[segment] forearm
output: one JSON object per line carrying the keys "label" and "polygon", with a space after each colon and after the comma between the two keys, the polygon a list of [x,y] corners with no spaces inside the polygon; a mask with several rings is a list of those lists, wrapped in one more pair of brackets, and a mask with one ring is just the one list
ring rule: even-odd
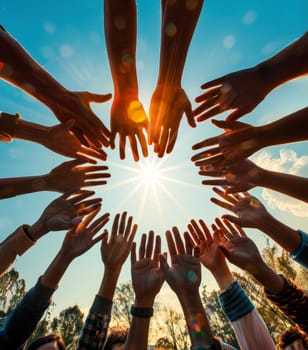
{"label": "forearm", "polygon": [[303,36],[288,46],[272,57],[256,66],[256,67],[263,79],[272,89],[286,82],[291,79],[295,78],[308,73],[308,31]]}
{"label": "forearm", "polygon": [[137,98],[138,88],[136,66],[136,20],[136,5],[135,0],[104,0],[104,26],[107,49],[112,76],[114,84],[115,95],[123,94],[123,91],[128,91]]}
{"label": "forearm", "polygon": [[44,142],[48,137],[48,132],[49,128],[45,126],[38,124],[22,120],[19,120],[16,126],[14,134],[14,138],[19,139],[25,140],[38,143],[43,144]]}
{"label": "forearm", "polygon": [[38,64],[16,40],[7,32],[0,29],[0,61],[5,63],[0,71],[0,78],[23,90],[30,95],[34,97],[46,105],[51,108],[55,104],[62,104],[63,98],[63,94],[67,94],[67,90],[60,84],[43,68]]}
{"label": "forearm", "polygon": [[190,5],[185,1],[175,1],[177,2],[162,1],[162,17],[161,38],[160,61],[158,81],[158,85],[162,84],[169,85],[181,85],[181,80],[184,67],[189,46],[199,17],[203,4],[203,0],[197,0]]}
{"label": "forearm", "polygon": [[68,253],[62,252],[62,250],[60,250],[41,278],[41,283],[45,286],[49,288],[57,288],[60,281],[65,272],[72,261],[74,257],[70,257]]}
{"label": "forearm", "polygon": [[260,132],[260,138],[261,148],[263,147],[282,144],[301,141],[308,140],[308,107],[306,107],[282,118],[274,122],[265,125],[258,128]]}
{"label": "forearm", "polygon": [[98,293],[99,296],[109,300],[112,301],[116,287],[118,279],[121,269],[106,267],[105,270],[104,274]]}
{"label": "forearm", "polygon": [[308,202],[308,178],[301,177],[289,174],[281,173],[267,170],[263,170],[261,175],[259,179],[258,186],[265,187],[285,194],[303,201]]}

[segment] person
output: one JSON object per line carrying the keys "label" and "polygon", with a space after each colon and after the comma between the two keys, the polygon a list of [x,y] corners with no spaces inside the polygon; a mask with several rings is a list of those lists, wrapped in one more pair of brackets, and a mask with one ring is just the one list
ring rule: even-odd
{"label": "person", "polygon": [[214,125],[225,130],[224,133],[218,136],[212,137],[194,145],[191,149],[195,150],[210,146],[214,146],[199,153],[193,156],[192,159],[196,166],[203,166],[210,165],[216,168],[225,166],[246,158],[263,148],[270,146],[302,141],[308,140],[308,127],[307,123],[308,113],[308,107],[306,107],[268,124],[256,127],[248,124],[236,121],[213,121]]}
{"label": "person", "polygon": [[66,122],[50,127],[23,120],[20,114],[11,114],[3,112],[0,115],[0,141],[6,142],[10,142],[14,139],[24,140],[38,143],[57,153],[70,158],[82,158],[91,163],[96,163],[95,159],[106,160],[107,155],[103,149],[92,149],[84,146],[74,134],[70,130],[75,126],[75,120],[71,119]]}
{"label": "person", "polygon": [[308,347],[308,337],[307,333],[304,333],[301,331],[296,327],[291,327],[282,332],[279,338],[278,345],[278,349],[281,350],[306,350]]}
{"label": "person", "polygon": [[128,332],[127,328],[126,330],[117,329],[119,330],[112,329],[107,338],[104,348],[104,350],[123,350],[127,338]]}
{"label": "person", "polygon": [[293,282],[282,275],[277,274],[272,268],[265,263],[256,245],[245,233],[242,229],[231,224],[228,220],[224,219],[224,225],[220,220],[219,246],[227,259],[233,264],[252,275],[264,288],[265,296],[276,306],[290,319],[298,325],[302,331],[307,332],[308,330],[307,318],[308,306],[308,294]]}
{"label": "person", "polygon": [[256,228],[263,232],[281,246],[285,250],[289,253],[291,258],[306,268],[308,268],[308,234],[300,230],[293,229],[279,221],[271,215],[257,198],[251,196],[247,193],[240,195],[233,195],[227,194],[223,191],[217,188],[214,188],[214,192],[224,199],[224,201],[216,198],[211,198],[211,201],[225,209],[229,210],[236,214],[237,216],[225,214],[222,217],[242,227]]}
{"label": "person", "polygon": [[148,154],[146,138],[144,133],[148,126],[148,120],[143,107],[139,100],[138,93],[138,85],[136,67],[136,33],[137,29],[136,10],[136,4],[135,0],[104,0],[104,30],[107,49],[114,87],[114,99],[112,104],[110,121],[111,125],[111,132],[110,145],[113,150],[115,147],[115,137],[119,133],[120,159],[125,159],[125,150],[126,138],[128,138],[130,143],[132,154],[135,161],[139,161],[139,154],[137,144],[137,140],[140,144],[143,156],[147,158]]}
{"label": "person", "polygon": [[222,186],[226,188],[225,192],[230,194],[231,193],[245,192],[255,187],[263,187],[274,190],[305,202],[308,202],[308,178],[273,171],[261,168],[251,161],[246,159],[231,164],[225,167],[214,169],[210,166],[203,167],[198,173],[202,176],[214,177],[217,179],[203,180],[201,184],[215,186]]}
{"label": "person", "polygon": [[132,224],[133,218],[130,216],[127,220],[127,212],[123,212],[121,216],[117,214],[114,219],[110,236],[106,230],[101,243],[101,255],[105,268],[99,291],[95,298],[83,327],[78,343],[77,350],[92,350],[107,349],[107,343],[111,350],[116,342],[117,337],[108,336],[107,341],[106,340],[111,314],[112,302],[117,283],[122,267],[128,256],[138,227],[137,224]]}
{"label": "person", "polygon": [[83,222],[72,228],[66,234],[61,247],[57,254],[43,275],[38,280],[35,286],[29,290],[17,306],[9,315],[5,321],[3,328],[0,331],[0,349],[15,350],[23,346],[26,341],[32,334],[41,318],[47,309],[51,302],[51,298],[56,289],[63,275],[74,259],[87,251],[103,238],[104,234],[96,235],[109,220],[109,213],[104,214],[94,221],[93,220],[101,208],[98,208],[86,217]]}
{"label": "person", "polygon": [[59,335],[55,334],[51,334],[38,338],[31,343],[26,349],[27,350],[66,350],[66,348],[62,338]]}
{"label": "person", "polygon": [[94,102],[99,103],[106,102],[111,98],[111,94],[103,95],[86,92],[74,92],[67,89],[63,86],[32,58],[30,54],[22,47],[23,46],[0,25],[0,79],[4,80],[22,90],[47,106],[54,114],[59,121],[63,123],[73,119],[75,120],[74,126],[70,129],[81,142],[87,147],[91,146],[99,149],[103,146],[109,146],[109,142],[110,132],[102,122],[95,114],[90,107],[90,103]]}
{"label": "person", "polygon": [[10,198],[19,195],[42,191],[54,191],[66,194],[67,193],[75,192],[84,187],[101,185],[105,185],[107,182],[103,179],[111,177],[109,173],[105,172],[109,168],[106,166],[80,166],[85,163],[85,159],[76,159],[74,160],[65,162],[51,170],[50,172],[44,175],[12,178],[4,178],[0,179],[0,199]]}
{"label": "person", "polygon": [[308,74],[308,31],[299,38],[268,59],[250,68],[231,73],[203,84],[201,88],[207,90],[201,95],[194,99],[202,104],[194,110],[193,114],[199,122],[206,120],[220,113],[231,110],[235,110],[226,117],[229,121],[238,119],[250,112],[274,89],[280,85],[288,81],[302,76]]}
{"label": "person", "polygon": [[198,222],[192,219],[188,227],[190,236],[194,243],[200,250],[200,255],[199,259],[204,266],[211,271],[221,291],[219,299],[224,312],[231,322],[232,326],[241,349],[249,350],[260,349],[272,350],[277,349],[262,318],[238,282],[234,278],[227,264],[224,255],[219,246],[219,234],[227,234],[227,230],[218,218],[217,223],[212,225],[213,231],[213,236],[202,219]]}
{"label": "person", "polygon": [[60,196],[49,204],[35,223],[31,225],[24,224],[20,226],[0,244],[0,275],[7,271],[18,255],[22,255],[42,237],[51,231],[59,231],[74,228],[81,222],[83,217],[88,214],[101,207],[101,198],[87,199],[94,194],[94,192],[88,191],[82,191],[71,194],[71,196],[67,195]]}
{"label": "person", "polygon": [[192,127],[196,126],[192,111],[191,103],[181,85],[182,75],[188,50],[203,4],[203,0],[187,1],[171,1],[161,0],[161,12],[162,16],[159,73],[155,89],[151,99],[149,112],[150,120],[149,144],[154,144],[154,150],[160,158],[166,153],[171,153],[174,147],[177,138],[180,122],[183,114],[186,114],[188,124]]}
{"label": "person", "polygon": [[155,234],[151,230],[147,235],[143,232],[139,248],[138,259],[136,252],[136,242],[133,243],[131,251],[131,265],[132,283],[135,295],[135,299],[130,311],[132,318],[124,349],[125,350],[133,350],[137,349],[142,350],[147,350],[148,346],[148,337],[150,321],[154,311],[153,307],[156,295],[158,294],[164,281],[163,273],[159,263],[159,255],[161,252],[161,237]]}
{"label": "person", "polygon": [[161,267],[166,281],[177,296],[182,307],[188,330],[191,342],[191,349],[234,349],[233,347],[222,343],[214,337],[201,300],[199,289],[201,281],[201,266],[199,260],[200,252],[199,247],[193,248],[193,241],[188,233],[184,232],[185,245],[182,239],[179,231],[177,227],[173,227],[172,231],[166,231],[166,238],[171,261],[170,267],[164,255],[160,255]]}

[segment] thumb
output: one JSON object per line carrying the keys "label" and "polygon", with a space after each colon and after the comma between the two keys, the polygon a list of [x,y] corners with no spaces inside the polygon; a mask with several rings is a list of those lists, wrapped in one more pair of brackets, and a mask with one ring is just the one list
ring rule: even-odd
{"label": "thumb", "polygon": [[226,214],[221,217],[224,219],[226,219],[231,222],[237,225],[242,226],[242,220],[239,218],[238,217]]}
{"label": "thumb", "polygon": [[220,128],[225,129],[234,130],[242,128],[249,127],[250,125],[246,123],[236,121],[232,121],[226,120],[228,121],[217,120],[213,119],[212,122],[214,125]]}
{"label": "thumb", "polygon": [[75,119],[71,119],[69,120],[64,123],[62,123],[63,128],[67,131],[68,131],[73,128],[73,127],[75,124]]}
{"label": "thumb", "polygon": [[191,103],[188,103],[190,104],[186,107],[185,112],[188,124],[192,127],[196,127],[196,123],[194,118],[193,115]]}
{"label": "thumb", "polygon": [[160,262],[160,266],[164,274],[166,274],[169,269],[169,266],[167,262],[167,253],[163,253],[165,254],[160,254],[159,257]]}
{"label": "thumb", "polygon": [[111,93],[103,95],[101,94],[88,93],[88,102],[102,103],[107,101],[111,99],[112,95]]}

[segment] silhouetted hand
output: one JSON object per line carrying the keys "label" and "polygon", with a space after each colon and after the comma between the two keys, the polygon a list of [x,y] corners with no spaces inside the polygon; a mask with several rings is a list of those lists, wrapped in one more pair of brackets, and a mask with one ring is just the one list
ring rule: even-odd
{"label": "silhouetted hand", "polygon": [[236,120],[250,112],[264,99],[267,94],[271,91],[272,87],[267,85],[257,68],[253,67],[228,74],[224,76],[206,83],[200,87],[206,91],[195,99],[195,101],[202,104],[194,110],[193,115],[197,117],[197,121],[200,122],[208,119],[220,113],[230,110],[235,110],[227,116],[227,121]]}
{"label": "silhouetted hand", "polygon": [[192,113],[191,104],[184,90],[179,86],[158,85],[152,96],[150,107],[150,120],[149,143],[150,144],[154,143],[154,150],[160,158],[166,153],[171,153],[174,147],[177,137],[180,124],[183,114],[186,114],[187,120],[191,128],[196,126]]}
{"label": "silhouetted hand", "polygon": [[125,159],[125,155],[126,137],[129,140],[133,157],[135,161],[139,161],[139,154],[137,145],[137,141],[139,141],[143,156],[146,157],[148,156],[146,137],[144,133],[147,129],[148,125],[148,120],[142,104],[136,99],[131,99],[124,95],[123,97],[115,98],[112,105],[111,112],[111,132],[110,145],[113,150],[115,147],[115,139],[117,134],[119,134],[120,155],[120,159]]}

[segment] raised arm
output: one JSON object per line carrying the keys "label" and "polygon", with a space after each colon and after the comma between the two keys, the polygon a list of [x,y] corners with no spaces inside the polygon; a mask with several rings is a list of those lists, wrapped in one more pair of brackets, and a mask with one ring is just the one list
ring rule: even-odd
{"label": "raised arm", "polygon": [[91,222],[100,209],[98,209],[87,216],[85,220],[77,226],[68,231],[66,235],[61,248],[56,256],[45,272],[40,278],[35,287],[30,290],[9,316],[1,332],[5,339],[5,348],[10,349],[19,349],[30,336],[35,329],[39,321],[50,304],[50,298],[57,287],[63,275],[72,261],[78,256],[82,254],[92,247],[97,242],[102,239],[102,236],[94,237],[100,228],[106,224],[109,214],[105,214],[95,221]]}
{"label": "raised arm", "polygon": [[134,304],[131,308],[132,321],[124,348],[124,350],[133,350],[137,349],[144,350],[148,349],[148,336],[150,319],[153,314],[153,307],[155,298],[160,290],[164,280],[162,271],[159,262],[159,255],[161,252],[161,241],[160,236],[154,237],[154,232],[150,231],[148,235],[144,234],[142,236],[140,244],[138,258],[136,252],[136,244],[134,243],[132,247],[131,260],[132,282],[135,294],[135,299]]}
{"label": "raised arm", "polygon": [[23,225],[18,228],[0,244],[0,276],[4,273],[14,261],[18,255],[21,255],[27,251],[30,247],[34,245],[36,241],[46,234],[51,231],[58,231],[73,228],[81,221],[83,216],[100,207],[101,200],[100,198],[92,199],[86,199],[95,192],[83,191],[83,192],[77,193],[70,198],[67,196],[62,196],[51,202],[46,208],[38,220],[32,225]]}
{"label": "raised arm", "polygon": [[145,133],[148,123],[147,117],[143,107],[139,101],[138,92],[138,85],[136,67],[136,33],[137,29],[136,6],[135,0],[104,0],[104,26],[106,43],[109,60],[114,86],[114,100],[111,109],[111,137],[110,142],[113,149],[115,148],[115,137],[119,133],[120,155],[121,160],[125,158],[125,149],[126,137],[129,141],[135,162],[139,160],[139,154],[137,146],[137,141],[139,141],[144,157],[148,155]]}
{"label": "raised arm", "polygon": [[219,236],[227,234],[227,230],[221,221],[217,218],[216,225],[212,225],[213,231],[213,236],[210,232],[202,219],[198,223],[193,219],[188,227],[189,231],[195,242],[200,249],[200,260],[204,266],[210,270],[215,278],[220,288],[221,292],[219,299],[225,313],[230,320],[234,329],[236,336],[241,348],[249,350],[260,349],[272,350],[276,349],[275,345],[263,320],[240,285],[234,279],[230,270],[226,263],[224,255],[219,246]]}
{"label": "raised arm", "polygon": [[171,153],[175,144],[181,119],[185,112],[189,126],[194,127],[195,123],[192,113],[191,103],[181,85],[182,75],[188,50],[203,4],[203,0],[198,0],[190,2],[184,1],[179,1],[171,2],[162,0],[161,3],[162,10],[161,39],[160,56],[159,73],[156,87],[151,99],[150,110],[150,119],[151,123],[149,139],[149,143],[154,143],[154,150],[160,158],[166,153]]}
{"label": "raised arm", "polygon": [[105,269],[100,287],[92,305],[84,325],[78,344],[77,350],[97,350],[103,348],[106,338],[111,314],[112,302],[119,275],[124,264],[130,252],[133,240],[137,230],[137,225],[132,223],[132,217],[127,218],[127,213],[125,212],[121,215],[117,214],[114,220],[110,236],[109,237],[107,229],[104,235],[101,245],[101,254]]}
{"label": "raised arm", "polygon": [[308,329],[306,320],[306,316],[308,305],[308,295],[292,282],[287,280],[284,276],[278,274],[266,264],[254,242],[246,235],[244,231],[232,226],[228,220],[224,220],[224,222],[227,234],[220,235],[220,240],[221,248],[229,261],[235,265],[248,272],[258,281],[264,286],[266,296],[290,318],[302,328],[306,333]]}
{"label": "raised arm", "polygon": [[193,146],[193,151],[205,147],[213,146],[192,157],[192,161],[196,162],[197,166],[209,165],[218,166],[224,166],[234,162],[248,157],[260,149],[271,146],[295,142],[304,141],[308,139],[308,125],[307,121],[308,115],[308,107],[297,111],[274,122],[261,126],[255,127],[244,123],[233,121],[212,121],[216,126],[226,130],[223,134],[205,140]]}
{"label": "raised arm", "polygon": [[293,197],[303,201],[308,202],[308,178],[267,170],[257,166],[251,161],[246,159],[246,160],[239,161],[223,168],[219,168],[215,170],[210,166],[206,166],[198,173],[202,176],[209,176],[217,179],[203,180],[201,184],[215,186],[227,186],[226,193],[233,193],[244,192],[258,186],[268,188]]}
{"label": "raised arm", "polygon": [[43,103],[52,110],[59,121],[64,122],[73,119],[77,120],[75,126],[71,129],[78,138],[87,146],[91,144],[101,148],[102,144],[108,147],[110,133],[103,123],[93,112],[90,107],[91,102],[101,103],[110,99],[112,95],[100,95],[87,92],[73,92],[66,89],[49,74],[43,67],[39,65],[23,47],[4,28],[0,26],[0,78],[12,84]]}
{"label": "raised arm", "polygon": [[299,77],[308,73],[308,31],[305,34],[270,58],[253,67],[228,74],[222,77],[213,80],[202,85],[201,88],[207,90],[195,99],[202,104],[194,111],[194,116],[198,116],[197,121],[203,121],[217,114],[230,110],[235,110],[227,116],[227,120],[236,120],[253,110],[266,96],[271,90],[284,83],[292,79]]}
{"label": "raised arm", "polygon": [[308,235],[301,231],[293,229],[274,218],[266,209],[258,199],[247,194],[241,195],[230,195],[219,189],[214,188],[215,193],[225,200],[222,200],[215,198],[211,198],[211,201],[224,208],[233,212],[237,216],[231,215],[223,215],[223,217],[236,224],[242,227],[246,227],[257,228],[266,234],[288,252],[294,260],[307,268],[308,266],[308,257],[307,253],[308,247]]}
{"label": "raised arm", "polygon": [[75,160],[65,162],[53,169],[47,174],[43,175],[26,177],[0,179],[0,199],[12,197],[19,195],[41,191],[53,191],[63,193],[70,193],[84,187],[91,186],[104,185],[108,182],[105,179],[110,177],[110,174],[105,172],[109,168],[106,166],[80,166],[86,161],[83,159],[77,159]]}

